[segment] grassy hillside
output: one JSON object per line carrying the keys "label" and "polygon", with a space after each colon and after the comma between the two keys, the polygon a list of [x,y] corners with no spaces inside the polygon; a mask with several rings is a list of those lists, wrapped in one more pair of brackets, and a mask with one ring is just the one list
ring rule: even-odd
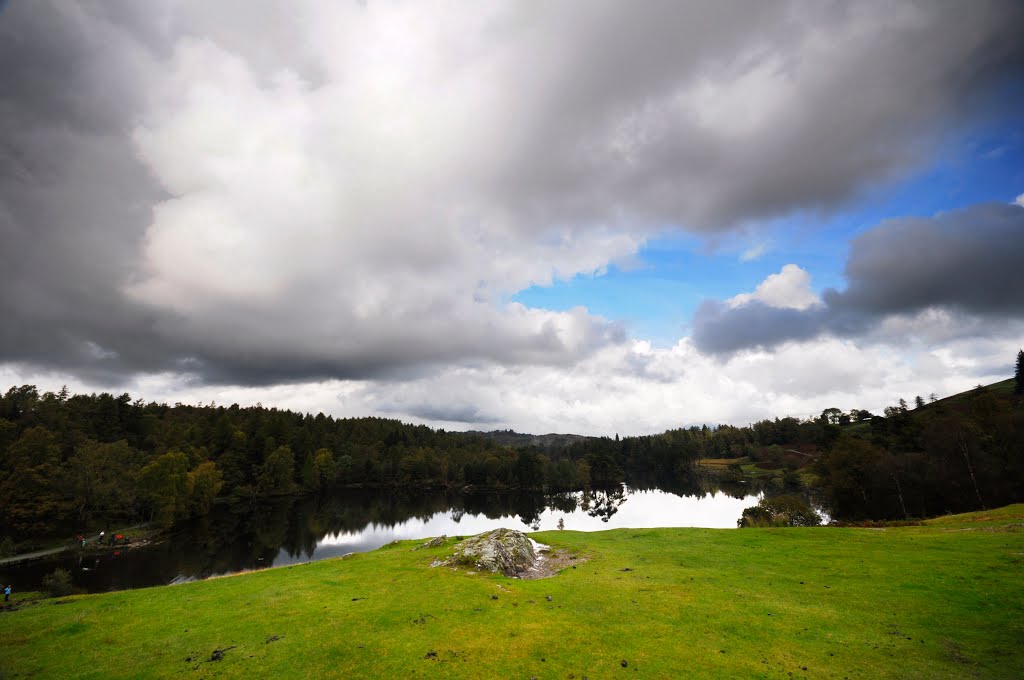
{"label": "grassy hillside", "polygon": [[[910,404],[910,414],[913,418],[945,408],[960,410],[967,408],[976,394],[977,387],[939,399],[934,402],[927,402],[923,407],[917,408],[914,404]],[[993,395],[1003,407],[1020,402],[1021,398],[1014,394],[1015,382],[1014,377],[1005,380],[982,386],[985,391]],[[857,432],[867,434],[870,430],[870,422],[864,421],[843,426],[844,432],[851,433]]]}
{"label": "grassy hillside", "polygon": [[[1015,378],[1008,378],[1008,379],[987,385],[982,387],[986,390],[1001,396],[1010,396],[1014,394]],[[974,389],[975,388],[938,400],[933,403],[957,404],[966,402]]]}
{"label": "grassy hillside", "polygon": [[18,610],[0,612],[0,677],[91,678],[130,677],[331,677],[604,678],[761,677],[908,678],[1019,677],[1024,664],[1024,504],[986,513],[945,518],[930,525],[881,529],[617,530],[597,533],[547,532],[535,537],[576,555],[575,566],[548,580],[526,581],[428,567],[432,561],[450,553],[450,546],[419,550],[409,541],[351,557],[177,586],[20,603]]}

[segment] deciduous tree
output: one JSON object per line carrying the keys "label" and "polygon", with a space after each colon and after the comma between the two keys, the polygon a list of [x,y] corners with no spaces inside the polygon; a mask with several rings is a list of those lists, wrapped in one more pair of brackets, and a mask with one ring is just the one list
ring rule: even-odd
{"label": "deciduous tree", "polygon": [[189,468],[188,457],[183,452],[168,452],[154,459],[140,470],[138,477],[139,489],[150,512],[150,520],[163,527],[170,527],[176,519],[187,516],[188,508],[188,493],[187,480]]}

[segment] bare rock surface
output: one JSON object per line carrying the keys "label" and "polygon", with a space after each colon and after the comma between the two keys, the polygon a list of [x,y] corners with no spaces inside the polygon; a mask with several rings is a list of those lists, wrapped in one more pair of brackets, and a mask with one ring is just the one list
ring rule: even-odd
{"label": "bare rock surface", "polygon": [[[480,572],[501,573],[508,577],[526,580],[549,578],[568,568],[576,569],[577,565],[587,561],[587,557],[568,550],[553,550],[548,546],[535,541],[522,532],[502,528],[476,535],[456,544],[454,554],[444,560],[436,560],[429,566],[434,567],[446,566],[454,569],[463,568],[471,575]],[[504,590],[503,586],[498,585],[499,589]]]}
{"label": "bare rock surface", "polygon": [[522,532],[502,528],[483,533],[466,539],[456,545],[454,554],[442,563],[447,566],[455,566],[470,567],[480,571],[498,572],[510,577],[528,573],[535,563],[537,558],[532,541]]}
{"label": "bare rock surface", "polygon": [[426,548],[431,548],[438,547],[444,544],[447,539],[447,535],[443,535],[425,542],[419,546],[413,549],[418,550]]}

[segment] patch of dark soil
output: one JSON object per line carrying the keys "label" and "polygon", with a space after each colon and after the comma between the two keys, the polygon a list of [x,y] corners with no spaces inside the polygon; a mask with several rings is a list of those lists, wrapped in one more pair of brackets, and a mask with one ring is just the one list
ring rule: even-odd
{"label": "patch of dark soil", "polygon": [[953,640],[946,638],[942,642],[945,652],[948,658],[953,661],[960,664],[973,664],[974,660],[963,652],[961,646]]}
{"label": "patch of dark soil", "polygon": [[265,640],[265,644],[267,644],[280,640],[285,636],[283,635],[271,635]]}
{"label": "patch of dark soil", "polygon": [[563,569],[571,568],[575,569],[576,565],[587,561],[586,557],[571,553],[567,550],[554,549],[542,554],[531,569],[519,575],[520,580],[534,580],[552,577],[558,575]]}
{"label": "patch of dark soil", "polygon": [[233,645],[222,649],[216,649],[212,652],[210,657],[206,662],[217,662],[221,661],[225,657],[225,653],[230,650],[237,647]]}

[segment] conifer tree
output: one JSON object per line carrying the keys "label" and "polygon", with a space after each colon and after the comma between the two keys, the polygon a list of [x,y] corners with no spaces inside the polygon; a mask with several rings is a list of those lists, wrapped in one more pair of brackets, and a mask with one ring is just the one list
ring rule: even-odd
{"label": "conifer tree", "polygon": [[1015,394],[1024,394],[1024,350],[1019,350],[1016,363],[1015,380]]}

